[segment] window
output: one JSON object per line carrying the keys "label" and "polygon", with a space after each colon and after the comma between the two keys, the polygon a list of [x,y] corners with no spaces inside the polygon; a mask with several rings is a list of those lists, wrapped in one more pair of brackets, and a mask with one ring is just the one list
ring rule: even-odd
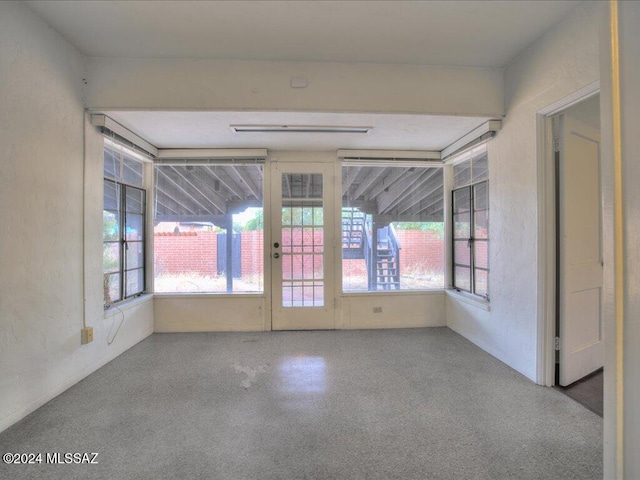
{"label": "window", "polygon": [[345,165],[342,172],[342,265],[343,291],[427,290],[444,288],[444,269],[445,261],[443,168],[422,165],[410,166]]}
{"label": "window", "polygon": [[143,180],[143,165],[137,154],[108,140],[105,140],[104,158],[103,237],[103,270],[104,304],[105,308],[115,303],[140,294],[145,291],[145,257],[146,191],[142,188]]}
{"label": "window", "polygon": [[453,257],[453,288],[480,296],[488,300],[489,296],[489,195],[487,154],[486,145],[481,145],[466,153],[453,167],[453,182],[454,188],[452,193]]}
{"label": "window", "polygon": [[154,230],[154,292],[159,293],[263,293],[264,238],[263,199],[263,165],[253,161],[246,164],[235,162],[186,165],[182,162],[167,162],[155,165]]}
{"label": "window", "polygon": [[301,307],[324,306],[325,267],[324,263],[325,243],[324,238],[325,222],[323,199],[323,175],[319,173],[305,174],[293,173],[282,173],[281,255],[282,275],[282,293],[283,307]]}

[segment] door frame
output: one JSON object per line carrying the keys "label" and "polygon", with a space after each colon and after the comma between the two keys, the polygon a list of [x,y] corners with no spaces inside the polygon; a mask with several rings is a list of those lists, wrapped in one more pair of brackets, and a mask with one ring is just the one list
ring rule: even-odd
{"label": "door frame", "polygon": [[557,236],[556,219],[557,206],[555,160],[552,117],[568,108],[600,93],[600,82],[596,81],[540,110],[536,114],[537,151],[538,215],[538,277],[537,281],[538,293],[537,309],[538,313],[536,383],[548,386],[555,386],[555,349],[557,290],[556,240]]}
{"label": "door frame", "polygon": [[[325,307],[332,312],[331,319],[331,330],[342,328],[339,321],[341,283],[337,283],[341,278],[341,252],[338,248],[337,235],[340,230],[337,229],[340,224],[340,215],[336,214],[336,198],[338,194],[336,171],[339,166],[337,157],[329,159],[323,155],[317,159],[308,156],[309,152],[305,152],[305,160],[298,160],[296,151],[278,151],[277,156],[268,156],[265,166],[265,187],[264,222],[264,263],[265,304],[267,320],[265,322],[265,330],[274,331],[281,331],[274,328],[274,288],[281,288],[281,285],[276,285],[272,257],[273,250],[272,245],[275,240],[273,227],[274,215],[273,207],[275,202],[280,202],[272,186],[276,165],[289,165],[322,164],[327,166],[327,173],[331,174],[325,181],[330,188],[330,204],[325,206],[325,219],[328,212],[333,234],[333,240],[325,239],[325,252],[330,249],[333,261],[325,262],[325,286],[328,280],[333,288],[329,291],[325,290]],[[266,182],[269,182],[268,189],[268,197]],[[296,328],[296,330],[303,330],[303,328]]]}

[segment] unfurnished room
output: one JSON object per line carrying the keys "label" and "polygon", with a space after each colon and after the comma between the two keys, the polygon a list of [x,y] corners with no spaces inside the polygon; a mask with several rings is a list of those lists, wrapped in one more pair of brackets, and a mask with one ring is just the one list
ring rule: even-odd
{"label": "unfurnished room", "polygon": [[0,1],[0,479],[640,479],[640,294],[639,209],[640,3],[631,1],[121,1]]}

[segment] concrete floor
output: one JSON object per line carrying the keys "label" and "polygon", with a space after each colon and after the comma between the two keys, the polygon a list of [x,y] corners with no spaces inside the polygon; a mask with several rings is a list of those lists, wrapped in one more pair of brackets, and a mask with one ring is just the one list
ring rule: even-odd
{"label": "concrete floor", "polygon": [[537,386],[447,328],[434,329],[226,334],[154,334],[0,435],[0,452],[98,452],[98,465],[45,465],[18,465],[0,465],[0,478],[5,479],[260,479],[602,479],[602,419],[555,389]]}
{"label": "concrete floor", "polygon": [[572,398],[601,417],[603,417],[604,398],[603,387],[603,370],[601,370],[584,378],[567,387],[557,387],[560,391]]}

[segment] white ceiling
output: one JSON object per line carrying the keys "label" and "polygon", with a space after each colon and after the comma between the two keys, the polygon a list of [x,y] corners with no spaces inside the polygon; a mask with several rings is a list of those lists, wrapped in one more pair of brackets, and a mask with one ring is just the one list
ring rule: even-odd
{"label": "white ceiling", "polygon": [[[334,150],[339,148],[362,149],[441,150],[462,136],[486,122],[488,118],[445,116],[329,113],[289,112],[188,112],[147,111],[109,111],[104,113],[159,148],[259,148],[295,150]],[[284,125],[361,126],[373,127],[371,131],[365,134],[333,133],[236,133],[229,127],[236,124]]]}
{"label": "white ceiling", "polygon": [[26,1],[27,5],[87,56],[117,57],[192,58],[281,61],[322,61],[496,67],[502,67],[577,5],[576,1],[262,1],[69,1],[48,0],[44,1]]}
{"label": "white ceiling", "polygon": [[[281,61],[323,61],[494,67],[504,66],[579,3],[575,1],[302,1],[48,1],[26,1],[27,5],[84,54],[90,56],[142,58],[182,58]],[[340,148],[441,150],[488,119],[473,117],[272,112],[151,112],[120,111],[105,113],[160,148],[250,148],[328,150]],[[264,124],[370,126],[374,129],[366,134],[233,133],[229,124]]]}

